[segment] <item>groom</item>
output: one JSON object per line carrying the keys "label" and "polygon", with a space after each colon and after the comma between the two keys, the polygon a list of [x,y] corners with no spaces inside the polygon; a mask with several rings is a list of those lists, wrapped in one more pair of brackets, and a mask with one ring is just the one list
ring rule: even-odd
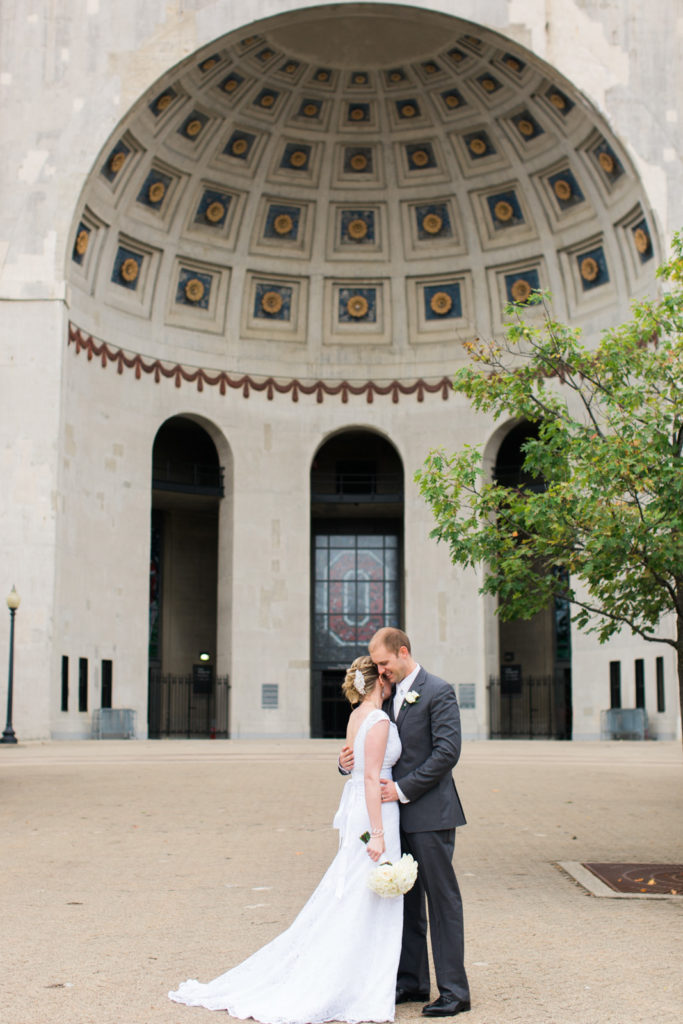
{"label": "groom", "polygon": [[[382,780],[382,801],[400,801],[401,849],[412,855],[419,865],[417,882],[405,896],[402,949],[397,978],[396,1003],[428,1000],[430,992],[425,895],[428,904],[432,950],[439,996],[421,1010],[426,1017],[449,1017],[470,1010],[470,994],[465,970],[462,901],[452,864],[456,826],[465,825],[465,818],[451,773],[460,756],[461,738],[459,707],[452,686],[424,670],[414,661],[408,636],[398,628],[386,627],[374,634],[368,650],[381,678],[395,686],[394,696],[385,701],[384,709],[395,722],[402,742],[402,753],[393,770],[394,780]],[[342,770],[353,768],[353,753],[345,747],[339,759]]]}

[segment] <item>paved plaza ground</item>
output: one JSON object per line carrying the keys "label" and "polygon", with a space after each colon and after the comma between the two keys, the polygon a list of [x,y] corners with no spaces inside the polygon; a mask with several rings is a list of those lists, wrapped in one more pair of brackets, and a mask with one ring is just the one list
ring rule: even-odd
{"label": "paved plaza ground", "polygon": [[[171,1003],[165,993],[189,976],[208,981],[252,952],[288,925],[334,856],[338,837],[330,826],[343,783],[335,769],[337,741],[104,741],[29,743],[0,748],[2,909],[0,1021],[6,1024],[207,1024],[217,1016]],[[683,862],[683,759],[680,743],[563,743],[499,741],[466,744],[455,776],[470,823],[457,834],[455,865],[464,895],[468,969],[472,986],[473,1012],[458,1019],[474,1024],[676,1024],[683,1019],[683,898],[611,899],[592,896],[556,865],[566,861]],[[397,1007],[398,1024],[420,1020],[420,1004]],[[373,936],[358,936],[358,956]]]}

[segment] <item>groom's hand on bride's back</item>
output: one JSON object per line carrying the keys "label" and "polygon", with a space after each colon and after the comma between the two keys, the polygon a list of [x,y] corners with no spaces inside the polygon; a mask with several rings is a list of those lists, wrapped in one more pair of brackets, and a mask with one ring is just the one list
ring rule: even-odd
{"label": "groom's hand on bride's back", "polygon": [[342,774],[350,774],[353,769],[354,763],[353,749],[348,746],[344,746],[341,751],[339,756],[338,763],[339,769]]}

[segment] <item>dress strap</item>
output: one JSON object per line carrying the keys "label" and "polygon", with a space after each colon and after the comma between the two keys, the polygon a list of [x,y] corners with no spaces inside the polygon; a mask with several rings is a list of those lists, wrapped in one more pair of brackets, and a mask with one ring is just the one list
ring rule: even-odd
{"label": "dress strap", "polygon": [[390,721],[389,716],[382,709],[374,709],[367,717],[364,723],[366,730],[370,728],[378,722],[384,720]]}

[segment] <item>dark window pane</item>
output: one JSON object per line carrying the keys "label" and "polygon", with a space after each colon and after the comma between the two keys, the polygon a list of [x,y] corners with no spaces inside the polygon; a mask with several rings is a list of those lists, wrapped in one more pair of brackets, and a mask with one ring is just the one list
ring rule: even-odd
{"label": "dark window pane", "polygon": [[112,660],[106,659],[101,661],[101,708],[112,708],[113,666]]}
{"label": "dark window pane", "polygon": [[87,712],[88,708],[88,658],[79,658],[79,712]]}
{"label": "dark window pane", "polygon": [[636,708],[645,708],[645,690],[644,663],[644,659],[635,659],[635,704]]}
{"label": "dark window pane", "polygon": [[664,657],[656,657],[656,673],[657,695],[657,711],[661,713],[665,711],[665,699],[664,676]]}
{"label": "dark window pane", "polygon": [[621,661],[611,661],[609,666],[610,670],[610,708],[621,708]]}
{"label": "dark window pane", "polygon": [[337,492],[341,494],[373,494],[376,489],[376,464],[369,460],[344,460],[336,463]]}
{"label": "dark window pane", "polygon": [[315,586],[315,612],[318,614],[326,612],[328,605],[328,586],[326,582],[318,582]]}
{"label": "dark window pane", "polygon": [[69,660],[68,656],[62,656],[61,677],[61,711],[65,712],[68,711],[69,691]]}
{"label": "dark window pane", "polygon": [[329,540],[330,546],[334,548],[355,548],[355,536],[339,535],[330,535]]}

